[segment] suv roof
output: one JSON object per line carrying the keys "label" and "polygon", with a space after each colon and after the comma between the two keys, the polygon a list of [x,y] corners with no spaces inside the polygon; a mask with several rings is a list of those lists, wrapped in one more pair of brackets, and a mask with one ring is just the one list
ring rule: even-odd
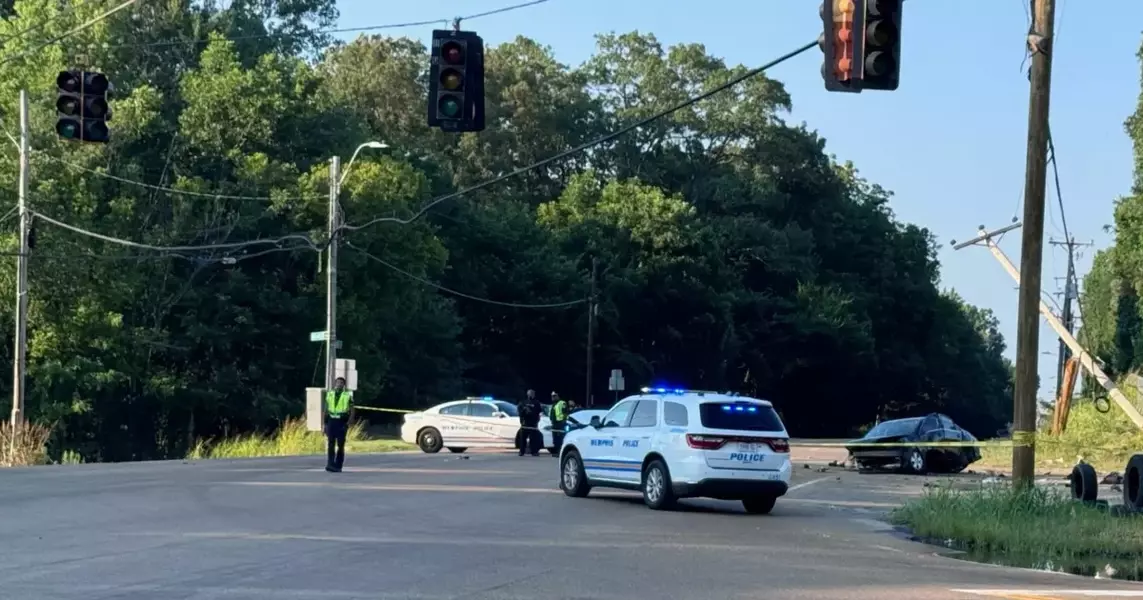
{"label": "suv roof", "polygon": [[651,396],[661,397],[665,400],[703,402],[709,401],[716,402],[752,402],[772,407],[772,403],[769,401],[745,396],[741,396],[731,392],[716,392],[708,391],[662,388],[642,388],[641,394],[623,399]]}

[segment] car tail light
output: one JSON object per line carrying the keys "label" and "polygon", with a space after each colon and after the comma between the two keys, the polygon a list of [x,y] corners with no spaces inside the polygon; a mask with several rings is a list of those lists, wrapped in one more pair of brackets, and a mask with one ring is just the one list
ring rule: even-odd
{"label": "car tail light", "polygon": [[777,453],[790,453],[790,448],[788,439],[782,438],[770,438],[765,440],[772,450]]}
{"label": "car tail light", "polygon": [[686,438],[688,445],[692,448],[706,450],[716,450],[725,445],[726,439],[722,437],[718,436],[698,435],[694,434],[687,434]]}

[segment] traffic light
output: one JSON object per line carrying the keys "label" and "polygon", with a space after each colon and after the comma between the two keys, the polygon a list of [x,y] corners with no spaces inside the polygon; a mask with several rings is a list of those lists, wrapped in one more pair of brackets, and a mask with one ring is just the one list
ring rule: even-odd
{"label": "traffic light", "polygon": [[823,32],[819,39],[819,45],[823,52],[822,77],[828,91],[857,93],[861,92],[859,65],[855,64],[855,42],[854,30],[859,0],[823,0],[820,9],[820,13],[823,23]]}
{"label": "traffic light", "polygon": [[863,90],[896,90],[899,84],[901,40],[900,35],[903,0],[824,0],[821,6],[823,33],[818,42],[824,54],[822,73],[826,90],[857,93]]}
{"label": "traffic light", "polygon": [[485,129],[484,102],[484,55],[483,40],[475,32],[445,30],[434,30],[432,36],[428,105],[428,126],[451,132],[477,132]]}
{"label": "traffic light", "polygon": [[862,72],[860,85],[862,89],[891,91],[897,89],[899,84],[901,43],[901,19],[903,0],[858,0],[858,17],[861,21],[861,28],[855,30],[862,31],[860,51]]}
{"label": "traffic light", "polygon": [[107,123],[110,119],[111,115],[107,99],[111,86],[105,75],[101,73],[77,70],[61,71],[57,77],[58,97],[57,102],[58,120],[56,126],[57,135],[68,140],[98,143],[108,143],[110,135]]}

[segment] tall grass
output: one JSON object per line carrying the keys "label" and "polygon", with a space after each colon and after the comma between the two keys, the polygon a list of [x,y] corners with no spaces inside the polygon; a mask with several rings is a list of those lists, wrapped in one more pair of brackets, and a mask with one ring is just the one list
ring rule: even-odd
{"label": "tall grass", "polygon": [[[1046,431],[1038,433],[1036,440],[1037,471],[1068,471],[1081,457],[1100,472],[1122,471],[1131,455],[1143,452],[1143,433],[1114,404],[1108,413],[1099,413],[1091,403],[1083,403],[1072,408],[1065,433],[1057,437],[1049,436]],[[1011,449],[1006,447],[984,447],[980,466],[1011,467]],[[1125,393],[1130,393],[1125,386]]]}
{"label": "tall grass", "polygon": [[11,425],[7,422],[0,422],[0,465],[11,467],[16,466],[27,466],[49,464],[46,446],[51,433],[50,427],[33,423],[29,423],[16,427],[14,432]]}
{"label": "tall grass", "polygon": [[990,488],[966,491],[942,487],[930,491],[920,499],[907,503],[890,514],[890,518],[895,524],[908,526],[917,537],[941,542],[955,548],[984,554],[1034,557],[1040,560],[1068,560],[1087,557],[1128,558],[1143,556],[1143,518],[1112,516],[1105,510],[1080,504],[1061,494],[1041,488],[1015,489],[1010,487]]}
{"label": "tall grass", "polygon": [[[322,432],[308,432],[305,420],[301,418],[287,419],[277,430],[269,434],[251,434],[216,440],[199,440],[187,455],[189,459],[246,458],[322,454],[326,452],[326,439]],[[350,425],[347,437],[347,443],[361,441],[364,437],[364,426],[360,422]]]}

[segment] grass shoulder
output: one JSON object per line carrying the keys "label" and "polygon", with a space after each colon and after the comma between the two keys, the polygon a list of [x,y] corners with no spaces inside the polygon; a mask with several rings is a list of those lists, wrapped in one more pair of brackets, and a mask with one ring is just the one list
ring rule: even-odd
{"label": "grass shoulder", "polygon": [[1017,562],[1073,561],[1090,559],[1109,560],[1124,559],[1133,561],[1143,556],[1143,518],[1136,516],[1115,516],[1100,508],[1083,505],[1056,491],[1039,488],[1017,490],[1006,487],[960,490],[944,487],[934,488],[919,499],[907,503],[890,514],[893,524],[905,526],[919,538],[983,556],[1006,556]]}
{"label": "grass shoulder", "polygon": [[[188,454],[188,459],[254,458],[259,457],[318,455],[326,453],[326,439],[323,433],[308,431],[304,419],[289,419],[275,432],[267,434],[251,434],[215,440],[200,440]],[[411,450],[416,448],[399,440],[371,438],[367,435],[361,421],[350,426],[347,437],[347,453],[375,453]]]}

